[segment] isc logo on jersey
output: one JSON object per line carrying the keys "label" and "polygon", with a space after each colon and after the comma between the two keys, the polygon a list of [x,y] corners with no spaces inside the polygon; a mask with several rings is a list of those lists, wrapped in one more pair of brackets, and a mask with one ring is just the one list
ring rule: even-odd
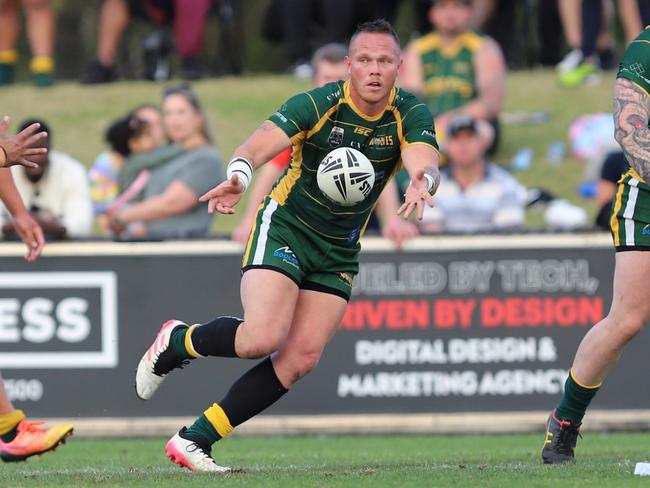
{"label": "isc logo on jersey", "polygon": [[352,206],[367,198],[373,187],[375,180],[375,173],[373,165],[364,154],[354,148],[344,147],[332,150],[321,162],[317,173],[317,184],[326,197],[343,206]]}

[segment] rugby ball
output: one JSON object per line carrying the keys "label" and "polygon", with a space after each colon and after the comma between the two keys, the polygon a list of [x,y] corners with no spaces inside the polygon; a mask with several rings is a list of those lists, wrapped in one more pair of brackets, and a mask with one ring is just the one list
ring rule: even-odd
{"label": "rugby ball", "polygon": [[352,206],[362,201],[369,196],[374,185],[375,173],[373,165],[365,155],[356,149],[345,147],[335,149],[326,155],[319,165],[317,173],[317,183],[323,194],[331,200],[343,206]]}

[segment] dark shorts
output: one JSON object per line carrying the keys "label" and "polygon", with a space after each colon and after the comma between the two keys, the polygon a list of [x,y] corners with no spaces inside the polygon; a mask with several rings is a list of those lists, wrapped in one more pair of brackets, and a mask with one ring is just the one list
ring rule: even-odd
{"label": "dark shorts", "polygon": [[629,169],[619,180],[616,194],[613,204],[610,225],[615,247],[617,252],[635,250],[650,251],[650,188],[633,169]]}
{"label": "dark shorts", "polygon": [[289,213],[273,199],[267,197],[259,209],[251,232],[243,259],[242,272],[256,268],[275,270],[291,278],[299,288],[333,294],[349,300],[354,276],[358,273],[358,245],[346,246],[330,242],[310,229]]}

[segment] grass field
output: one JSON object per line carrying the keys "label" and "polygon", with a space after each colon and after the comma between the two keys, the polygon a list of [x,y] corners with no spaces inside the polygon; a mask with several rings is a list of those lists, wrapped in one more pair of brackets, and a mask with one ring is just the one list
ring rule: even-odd
{"label": "grass field", "polygon": [[[611,111],[614,73],[604,73],[602,81],[599,85],[570,90],[558,86],[554,72],[548,70],[518,71],[509,74],[505,110],[510,112],[529,111],[545,111],[550,113],[550,121],[539,125],[503,125],[501,147],[494,159],[499,163],[508,165],[513,155],[522,147],[531,147],[536,158],[530,169],[516,175],[526,186],[542,186],[565,198],[584,206],[593,214],[594,208],[593,202],[579,198],[575,189],[583,178],[583,164],[568,156],[559,167],[549,166],[545,160],[548,145],[553,141],[567,141],[567,130],[572,121],[581,114]],[[89,166],[96,155],[104,149],[102,134],[109,122],[143,102],[159,103],[162,86],[146,82],[126,82],[103,86],[83,86],[69,82],[59,84],[50,89],[36,90],[29,85],[18,85],[0,90],[0,111],[11,115],[16,123],[25,117],[37,116],[51,122],[54,147],[70,154]],[[256,76],[199,81],[195,86],[207,110],[216,140],[225,156],[229,157],[235,147],[288,97],[309,87],[308,83],[297,81],[289,76]],[[237,217],[217,219],[214,230],[218,232],[229,232],[237,223]],[[529,227],[539,225],[540,221],[533,213],[528,220]]]}
{"label": "grass field", "polygon": [[213,453],[221,464],[241,468],[241,472],[224,476],[191,473],[170,463],[163,455],[164,440],[99,440],[73,439],[55,453],[20,464],[4,464],[0,470],[0,488],[34,487],[180,487],[187,488],[203,486],[244,487],[256,486],[289,488],[296,487],[421,487],[425,486],[484,487],[573,487],[586,486],[613,487],[647,485],[647,479],[633,476],[636,461],[650,461],[650,434],[588,434],[580,441],[579,462],[574,466],[545,466],[540,464],[539,451],[543,434],[495,436],[401,436],[233,438],[218,446]]}

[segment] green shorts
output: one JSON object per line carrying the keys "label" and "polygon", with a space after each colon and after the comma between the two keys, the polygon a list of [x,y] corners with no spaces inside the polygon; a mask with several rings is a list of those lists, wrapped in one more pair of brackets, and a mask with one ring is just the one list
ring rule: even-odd
{"label": "green shorts", "polygon": [[247,245],[242,264],[242,272],[256,268],[275,270],[291,278],[299,288],[333,294],[349,300],[354,276],[358,273],[358,262],[359,244],[344,245],[331,242],[310,229],[271,198],[267,197],[258,211]]}
{"label": "green shorts", "polygon": [[619,181],[615,198],[613,204],[610,226],[615,246],[617,251],[641,250],[650,251],[650,186],[642,180],[634,170],[630,169],[623,175]]}

